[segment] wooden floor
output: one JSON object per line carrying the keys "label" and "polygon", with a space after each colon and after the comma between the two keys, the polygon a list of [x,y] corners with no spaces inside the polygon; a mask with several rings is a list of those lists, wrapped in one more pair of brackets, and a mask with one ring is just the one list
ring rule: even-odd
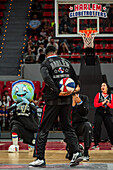
{"label": "wooden floor", "polygon": [[[0,164],[28,164],[37,158],[33,158],[33,152],[31,152],[27,150],[18,151],[20,152],[18,153],[8,153],[8,151],[7,150],[4,150],[0,151]],[[113,150],[100,150],[96,151],[94,150],[90,150],[89,152],[90,156],[90,160],[89,163],[113,163]],[[46,163],[49,164],[60,164],[69,163],[69,160],[65,159],[66,151],[64,150],[47,150],[46,153]]]}

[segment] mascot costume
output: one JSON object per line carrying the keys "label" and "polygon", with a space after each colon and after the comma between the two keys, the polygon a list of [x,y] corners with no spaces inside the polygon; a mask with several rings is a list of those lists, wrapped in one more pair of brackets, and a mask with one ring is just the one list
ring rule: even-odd
{"label": "mascot costume", "polygon": [[31,145],[35,145],[34,140],[34,133],[36,133],[38,129],[38,122],[37,113],[37,109],[32,101],[34,96],[34,85],[31,81],[27,80],[17,80],[19,81],[15,81],[12,85],[12,99],[13,99],[15,103],[11,106],[8,108],[8,112],[9,112],[13,111],[13,115],[10,122],[11,132],[12,140],[13,144],[9,146],[8,152],[14,152],[19,151],[18,139],[20,138],[23,139],[23,142],[28,144]]}

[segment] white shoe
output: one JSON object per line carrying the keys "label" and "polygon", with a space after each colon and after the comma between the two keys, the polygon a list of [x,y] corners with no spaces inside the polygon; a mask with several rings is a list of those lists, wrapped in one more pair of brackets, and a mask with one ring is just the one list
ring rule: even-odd
{"label": "white shoe", "polygon": [[41,159],[43,160],[38,159],[34,161],[30,163],[29,162],[29,166],[36,167],[46,167],[46,165],[45,160]]}
{"label": "white shoe", "polygon": [[16,145],[10,145],[9,149],[8,147],[8,152],[14,153],[15,152],[19,152],[19,145],[15,146]]}
{"label": "white shoe", "polygon": [[80,152],[76,152],[78,153],[73,154],[72,161],[71,159],[70,166],[75,166],[79,164],[79,161],[80,163],[83,159],[83,158]]}
{"label": "white shoe", "polygon": [[113,150],[113,144],[111,147],[111,150]]}
{"label": "white shoe", "polygon": [[83,159],[84,163],[85,162],[89,161],[89,156],[84,156]]}

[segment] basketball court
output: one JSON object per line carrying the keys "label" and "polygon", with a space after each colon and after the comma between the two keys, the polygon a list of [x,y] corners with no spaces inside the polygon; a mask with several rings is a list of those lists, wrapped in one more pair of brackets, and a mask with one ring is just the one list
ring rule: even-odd
{"label": "basketball court", "polygon": [[[111,150],[111,144],[108,142],[104,143],[100,143],[100,150],[91,150],[89,151],[90,157],[90,161],[88,162],[81,162],[80,165],[79,165],[75,167],[70,167],[69,164],[70,161],[65,158],[66,152],[65,148],[65,144],[63,141],[59,140],[60,141],[48,141],[46,147],[46,165],[47,163],[46,169],[60,169],[79,169],[88,170],[92,169],[94,170],[98,169],[107,170],[112,170],[113,168],[113,150]],[[28,145],[21,142],[19,142],[20,150],[18,153],[8,153],[8,151],[7,150],[11,143],[12,142],[6,141],[8,142],[0,142],[0,169],[26,169],[33,169],[27,165],[37,158],[33,158],[33,151],[29,151],[28,149]],[[42,169],[44,168],[40,168],[38,169]],[[37,168],[32,168],[35,169]]]}
{"label": "basketball court", "polygon": [[[75,38],[75,41],[78,43],[82,41],[83,46],[84,45],[83,49],[89,47],[93,48],[95,45],[95,36],[98,42],[102,37],[105,38],[107,37],[109,39],[113,37],[113,30],[109,32],[103,32],[104,25],[107,21],[108,16],[107,15],[110,5],[111,3],[113,6],[113,0],[106,1],[104,0],[96,1],[98,0],[89,0],[91,1],[83,0],[78,1],[80,2],[73,0],[67,0],[69,1],[61,0],[55,0],[55,37],[58,38]],[[46,149],[46,165],[47,163],[46,169],[53,169],[58,170],[56,169],[63,170],[61,169],[69,170],[67,169],[95,170],[99,169],[104,170],[113,170],[113,150],[111,150],[111,144],[108,142],[104,143],[100,143],[100,150],[90,150],[89,153],[90,157],[90,161],[88,162],[81,162],[78,166],[74,167],[70,167],[69,164],[70,161],[65,158],[66,152],[65,148],[65,144],[64,142],[60,140],[61,141],[56,140],[56,141],[47,142]],[[20,150],[18,153],[8,153],[8,150],[7,150],[11,143],[10,141],[0,141],[0,169],[19,169],[23,170],[32,169],[38,169],[38,168],[32,168],[28,166],[29,163],[36,159],[37,158],[33,158],[33,151],[29,151],[28,146],[29,145],[24,144],[21,142],[19,142]],[[60,30],[61,24],[61,17],[59,14],[62,10],[63,14],[67,14],[71,21],[72,25],[70,28],[70,33],[66,34],[61,34]],[[39,169],[43,169],[44,168],[40,168]]]}

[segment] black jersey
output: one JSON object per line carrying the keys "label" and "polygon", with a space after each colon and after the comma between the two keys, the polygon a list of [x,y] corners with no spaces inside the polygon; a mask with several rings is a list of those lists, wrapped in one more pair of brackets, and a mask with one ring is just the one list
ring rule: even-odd
{"label": "black jersey", "polygon": [[66,97],[60,96],[59,98],[58,94],[60,93],[59,86],[59,81],[64,78],[68,77],[72,78],[75,82],[76,86],[77,84],[77,77],[75,72],[70,62],[67,60],[63,58],[55,56],[49,56],[41,65],[40,72],[41,70],[41,73],[46,85],[45,86],[44,92],[45,96],[45,100],[46,104],[67,104],[65,103],[70,104],[71,102],[71,96],[64,96]]}
{"label": "black jersey", "polygon": [[37,113],[37,108],[35,107],[33,103],[28,104],[24,103],[20,104],[22,105],[17,106],[17,105],[9,107],[8,110],[9,113],[12,109],[13,111],[13,115],[10,122],[11,122],[11,127],[14,124],[18,124],[22,126],[26,129],[34,132],[37,132],[38,126],[38,120],[37,115],[36,111]]}

